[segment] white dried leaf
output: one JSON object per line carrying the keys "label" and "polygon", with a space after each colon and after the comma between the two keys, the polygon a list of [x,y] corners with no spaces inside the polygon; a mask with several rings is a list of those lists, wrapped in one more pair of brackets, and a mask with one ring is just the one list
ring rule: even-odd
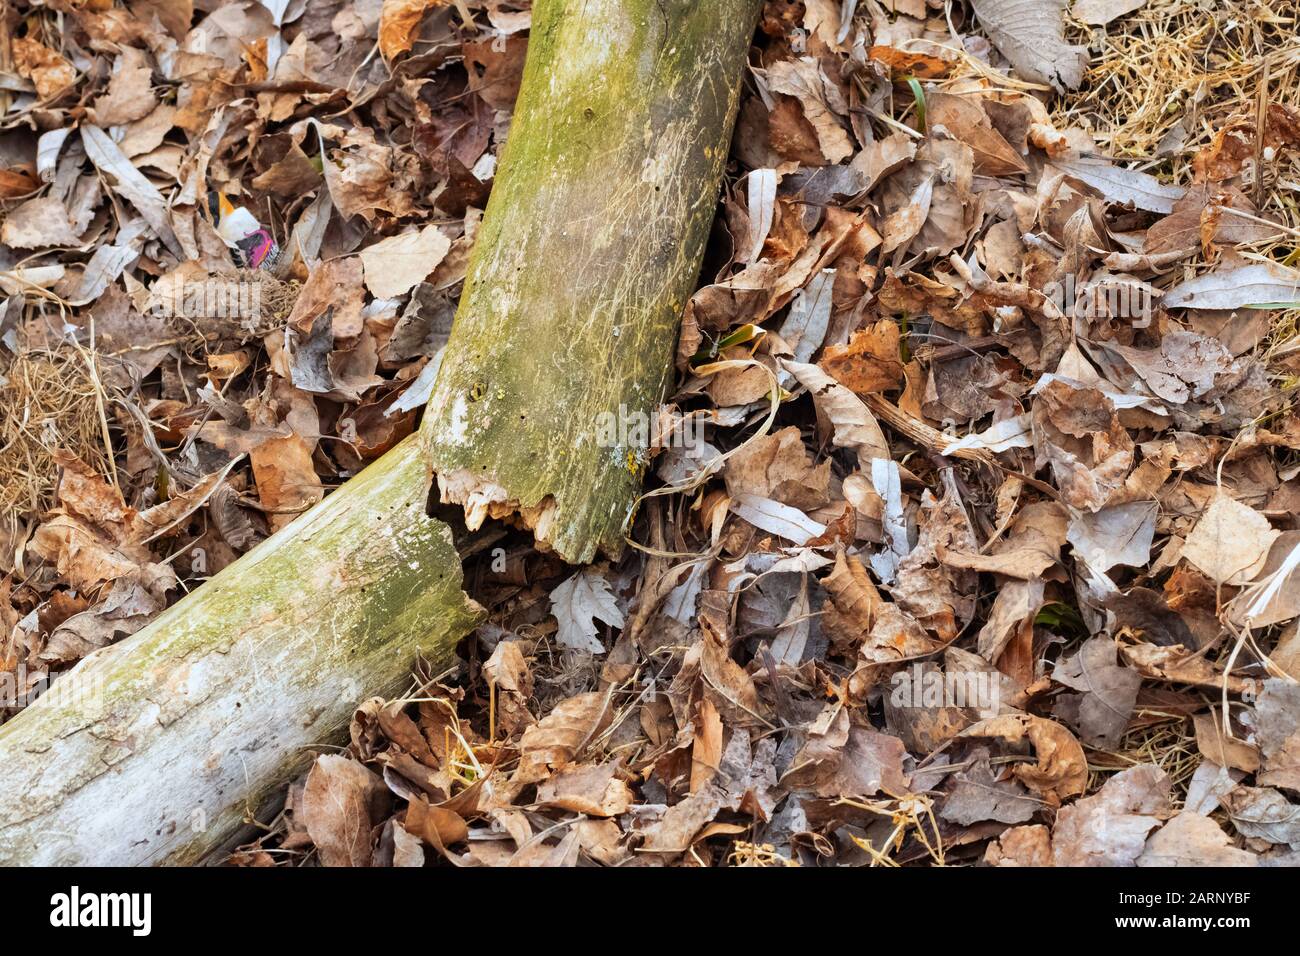
{"label": "white dried leaf", "polygon": [[617,628],[624,626],[624,615],[618,608],[608,582],[600,573],[591,568],[584,568],[562,583],[551,592],[551,610],[559,625],[557,641],[564,646],[597,654],[604,653],[605,647],[597,638],[596,619]]}
{"label": "white dried leaf", "polygon": [[1062,171],[1095,189],[1109,202],[1132,204],[1135,208],[1164,214],[1171,213],[1176,202],[1185,195],[1184,188],[1165,185],[1151,175],[1117,166],[1110,163],[1078,159],[1080,160],[1058,160],[1053,164]]}
{"label": "white dried leaf", "polygon": [[1136,11],[1145,5],[1148,0],[1075,0],[1070,12],[1074,17],[1084,23],[1095,26],[1103,26],[1120,17]]}
{"label": "white dried leaf", "polygon": [[748,181],[748,206],[750,251],[745,261],[752,264],[757,261],[773,224],[777,185],[776,169],[762,168],[751,172]]}
{"label": "white dried leaf", "polygon": [[749,523],[766,532],[777,535],[798,545],[803,545],[809,540],[825,534],[826,527],[810,518],[801,511],[773,500],[755,495],[742,493],[731,499],[730,510]]}
{"label": "white dried leaf", "polygon": [[1250,582],[1263,567],[1274,539],[1279,535],[1264,516],[1221,492],[1209,506],[1185,541],[1180,555],[1219,584],[1245,584]]}
{"label": "white dried leaf", "polygon": [[975,13],[992,42],[1022,77],[1032,81],[1049,84],[1059,92],[1076,88],[1081,84],[1088,60],[1087,48],[1067,44],[1063,38],[1065,0],[971,0]]}
{"label": "white dried leaf", "polygon": [[897,463],[887,458],[876,458],[869,463],[873,488],[883,501],[882,527],[885,537],[886,548],[870,557],[871,567],[885,584],[893,583],[899,564],[912,550],[908,537],[901,494],[901,474]]}
{"label": "white dried leaf", "polygon": [[372,294],[381,299],[392,299],[409,292],[415,285],[425,279],[442,261],[450,250],[451,240],[435,225],[431,224],[422,229],[386,238],[362,250],[359,254],[364,267],[365,282]]}
{"label": "white dried leaf", "polygon": [[836,272],[832,269],[826,269],[814,276],[805,288],[795,292],[788,315],[777,334],[792,350],[796,362],[807,363],[823,343],[829,326],[832,308],[832,289]]}
{"label": "white dried leaf", "polygon": [[1135,501],[1103,508],[1095,513],[1081,512],[1072,517],[1067,537],[1077,555],[1096,571],[1105,572],[1116,565],[1143,567],[1149,561],[1159,503],[1152,501]]}
{"label": "white dried leaf", "polygon": [[977,450],[981,449],[996,453],[1015,448],[1028,448],[1033,446],[1031,415],[1027,413],[997,422],[981,432],[951,442],[942,449],[941,455],[950,456],[961,450]]}
{"label": "white dried leaf", "polygon": [[82,142],[88,158],[109,181],[115,191],[135,207],[172,253],[181,259],[185,258],[168,216],[166,200],[159,191],[130,161],[105,131],[93,125],[83,125],[81,129]]}
{"label": "white dried leaf", "polygon": [[1217,270],[1175,286],[1166,292],[1162,303],[1168,308],[1232,309],[1249,305],[1277,303],[1294,303],[1300,300],[1300,272],[1277,264],[1254,263],[1246,266]]}

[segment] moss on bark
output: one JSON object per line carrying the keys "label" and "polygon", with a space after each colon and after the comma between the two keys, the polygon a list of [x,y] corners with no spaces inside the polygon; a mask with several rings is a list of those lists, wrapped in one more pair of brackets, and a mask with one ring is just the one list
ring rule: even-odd
{"label": "moss on bark", "polygon": [[522,90],[425,425],[444,500],[465,505],[471,527],[488,517],[520,512],[540,540],[574,563],[589,561],[598,548],[613,555],[621,550],[625,523],[638,493],[646,449],[600,442],[601,414],[649,421],[665,389],[678,322],[696,282],[736,111],[743,68],[759,0],[630,0],[596,5],[575,0],[539,0],[536,5]]}

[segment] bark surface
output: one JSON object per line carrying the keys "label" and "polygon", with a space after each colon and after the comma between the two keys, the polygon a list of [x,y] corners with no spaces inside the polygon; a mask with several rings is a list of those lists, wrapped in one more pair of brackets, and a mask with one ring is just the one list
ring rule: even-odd
{"label": "bark surface", "polygon": [[736,112],[743,67],[759,6],[758,0],[624,0],[594,4],[580,0],[538,0],[521,93],[425,424],[443,500],[464,506],[471,529],[487,518],[519,513],[538,539],[572,563],[588,562],[598,550],[618,554],[644,470],[647,450],[642,443],[602,439],[602,432],[635,436],[663,398],[679,319],[697,280]]}

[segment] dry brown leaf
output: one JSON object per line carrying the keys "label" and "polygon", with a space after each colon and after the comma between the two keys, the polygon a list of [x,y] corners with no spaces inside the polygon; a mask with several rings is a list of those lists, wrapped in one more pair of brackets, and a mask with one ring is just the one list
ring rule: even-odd
{"label": "dry brown leaf", "polygon": [[833,345],[825,348],[820,366],[841,384],[859,395],[898,390],[903,385],[903,366],[900,356],[900,335],[898,323],[886,319],[855,332],[847,345]]}
{"label": "dry brown leaf", "polygon": [[1154,764],[1142,764],[1121,772],[1108,779],[1099,792],[1061,808],[1058,812],[1052,836],[1054,861],[1056,866],[1132,866],[1144,852],[1148,834],[1172,813],[1171,782],[1167,774]]}
{"label": "dry brown leaf", "polygon": [[986,849],[984,861],[987,865],[1001,867],[1052,867],[1052,850],[1048,827],[1041,825],[1015,826],[1006,831]]}
{"label": "dry brown leaf", "polygon": [[446,854],[448,846],[465,841],[468,835],[468,828],[463,818],[455,811],[447,807],[429,804],[423,797],[409,801],[402,826],[410,834],[419,837],[431,846]]}
{"label": "dry brown leaf", "polygon": [[782,364],[810,393],[819,416],[828,423],[832,431],[832,442],[836,447],[853,449],[857,455],[860,467],[869,471],[872,459],[890,459],[888,444],[876,418],[861,400],[817,366],[786,361]]}
{"label": "dry brown leaf", "polygon": [[1136,865],[1142,867],[1190,867],[1257,866],[1259,861],[1255,854],[1232,846],[1231,839],[1213,819],[1195,813],[1181,812],[1148,838],[1142,853],[1135,860]]}
{"label": "dry brown leaf", "polygon": [[1181,556],[1217,582],[1223,584],[1245,584],[1254,579],[1267,560],[1271,545],[1280,532],[1272,528],[1267,518],[1224,493],[1220,493],[1214,498],[1184,543]]}
{"label": "dry brown leaf", "polygon": [[1080,693],[1076,695],[1064,695],[1058,699],[1054,712],[1077,728],[1082,742],[1094,748],[1111,750],[1118,747],[1134,710],[1142,680],[1139,672],[1116,664],[1116,646],[1112,639],[1102,634],[1085,641],[1075,655],[1058,663],[1052,673],[1052,679]]}
{"label": "dry brown leaf", "polygon": [[159,102],[152,92],[152,71],[146,61],[143,53],[132,47],[126,47],[116,60],[106,94],[97,98],[93,105],[93,121],[100,126],[118,126],[142,119],[153,111]]}
{"label": "dry brown leaf", "polygon": [[412,48],[422,20],[429,10],[447,4],[451,0],[383,0],[380,14],[378,40],[381,55],[389,61]]}
{"label": "dry brown leaf", "polygon": [[326,866],[368,866],[371,858],[371,830],[377,820],[373,812],[382,806],[388,792],[381,778],[359,763],[341,755],[327,754],[318,757],[308,774],[300,812],[307,830],[318,850],[322,864]]}
{"label": "dry brown leaf", "polygon": [[561,769],[538,785],[536,803],[542,806],[553,807],[595,817],[615,817],[626,812],[634,800],[632,791],[619,776],[620,770],[618,760],[599,765],[585,765]]}
{"label": "dry brown leaf", "polygon": [[903,768],[906,751],[901,740],[855,723],[848,708],[841,705],[830,705],[810,728],[808,737],[781,780],[781,786],[788,789],[809,792],[824,797],[869,797],[881,792],[896,796],[907,794],[909,783]]}
{"label": "dry brown leaf", "polygon": [[718,771],[723,751],[723,723],[716,708],[706,696],[700,700],[698,709],[694,739],[692,744],[689,792],[694,793],[713,781]]}
{"label": "dry brown leaf", "polygon": [[831,463],[827,460],[815,466],[807,454],[799,428],[791,426],[752,441],[737,449],[728,460],[723,473],[730,495],[750,494],[774,500],[807,511],[823,506],[829,502],[828,488]]}
{"label": "dry brown leaf", "polygon": [[779,60],[768,68],[768,84],[773,91],[795,97],[801,105],[804,116],[814,129],[820,149],[826,163],[837,164],[853,154],[853,145],[839,118],[848,114],[847,106],[840,91],[823,72],[817,60],[811,57],[802,57],[797,59]]}
{"label": "dry brown leaf", "polygon": [[432,273],[451,249],[451,240],[433,223],[421,229],[410,231],[383,239],[360,250],[359,257],[364,267],[366,286],[376,298],[391,299],[405,294]]}
{"label": "dry brown leaf", "polygon": [[684,670],[695,654],[703,682],[705,695],[715,707],[725,723],[730,726],[749,726],[755,723],[764,723],[757,692],[752,679],[729,655],[723,638],[714,632],[706,619],[701,619],[705,627],[700,638],[688,653],[683,665]]}
{"label": "dry brown leaf", "polygon": [[268,522],[274,532],[283,527],[324,497],[324,489],[313,464],[311,445],[297,433],[280,438],[270,438],[253,449],[250,458],[261,504],[267,511]]}
{"label": "dry brown leaf", "polygon": [[988,176],[1009,176],[1027,172],[1028,168],[1024,160],[992,125],[990,120],[978,101],[970,97],[938,92],[933,92],[926,95],[927,124],[944,126],[956,139],[970,147],[973,151],[975,173]]}
{"label": "dry brown leaf", "polygon": [[36,87],[37,95],[42,99],[49,99],[70,87],[76,79],[76,70],[67,59],[30,37],[14,37],[9,40],[15,67],[20,75],[30,79]]}
{"label": "dry brown leaf", "polygon": [[1026,739],[1034,748],[1037,764],[1017,764],[1013,772],[1018,779],[1032,790],[1057,803],[1084,792],[1088,776],[1087,762],[1081,745],[1065,727],[1052,721],[1026,714],[1011,714],[986,719],[964,730],[960,736],[974,738],[998,738],[1015,745]]}
{"label": "dry brown leaf", "polygon": [[483,667],[484,675],[492,686],[497,696],[495,713],[498,726],[507,736],[511,736],[534,721],[527,705],[533,693],[533,677],[521,648],[521,642],[512,640],[501,640]]}
{"label": "dry brown leaf", "polygon": [[597,692],[589,692],[566,699],[555,706],[544,718],[526,729],[519,743],[520,763],[512,779],[517,784],[537,782],[546,778],[552,769],[560,769],[572,762],[612,719],[613,714],[608,695]]}
{"label": "dry brown leaf", "polygon": [[1226,676],[1202,656],[1195,656],[1184,645],[1157,646],[1148,644],[1123,644],[1120,648],[1121,655],[1145,677],[1158,680],[1204,687],[1220,691],[1225,685],[1230,693],[1236,694],[1253,685],[1253,681],[1232,675]]}
{"label": "dry brown leaf", "polygon": [[1235,828],[1244,836],[1261,840],[1277,845],[1288,845],[1294,848],[1300,844],[1300,806],[1291,802],[1277,790],[1264,787],[1251,787],[1242,785],[1224,795],[1222,802]]}
{"label": "dry brown leaf", "polygon": [[830,606],[823,608],[822,626],[839,650],[851,655],[872,629],[877,609],[882,604],[882,599],[860,558],[837,551],[835,566],[831,573],[819,582],[830,598]]}

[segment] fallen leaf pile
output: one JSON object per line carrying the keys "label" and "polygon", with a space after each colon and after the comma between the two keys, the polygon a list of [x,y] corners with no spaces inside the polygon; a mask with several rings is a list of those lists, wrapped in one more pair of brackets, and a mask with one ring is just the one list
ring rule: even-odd
{"label": "fallen leaf pile", "polygon": [[[515,530],[467,562],[466,585],[491,614],[446,672],[417,671],[405,697],[358,702],[346,750],[319,755],[267,831],[231,858],[244,865],[1115,865],[1293,865],[1300,861],[1300,268],[1299,5],[1159,0],[1001,0],[768,0],[757,29],[715,228],[675,354],[676,378],[650,442],[647,488],[621,559],[573,569]],[[36,356],[70,370],[79,404],[47,408],[34,389],[16,391],[0,471],[26,483],[0,524],[0,673],[17,692],[6,713],[70,665],[138,628],[411,433],[428,394],[509,123],[529,36],[529,3],[500,0],[180,3],[18,3],[0,16],[1,375]]]}

